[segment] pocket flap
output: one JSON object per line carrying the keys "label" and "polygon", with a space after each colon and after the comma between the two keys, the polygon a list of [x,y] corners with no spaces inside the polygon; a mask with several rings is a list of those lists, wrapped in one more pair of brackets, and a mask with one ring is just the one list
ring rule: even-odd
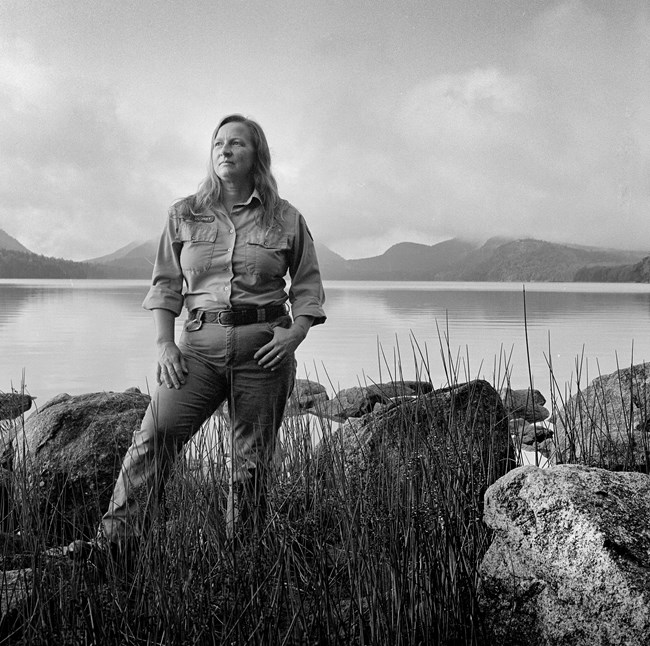
{"label": "pocket flap", "polygon": [[179,228],[179,237],[182,242],[215,242],[217,235],[217,228],[213,225],[209,223],[205,223],[182,221]]}

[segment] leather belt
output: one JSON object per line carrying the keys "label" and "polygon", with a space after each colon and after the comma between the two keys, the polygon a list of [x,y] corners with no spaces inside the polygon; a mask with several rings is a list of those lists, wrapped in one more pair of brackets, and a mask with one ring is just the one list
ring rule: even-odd
{"label": "leather belt", "polygon": [[243,309],[212,311],[200,310],[193,310],[190,315],[193,321],[203,323],[216,323],[220,325],[229,327],[271,321],[287,314],[287,310],[283,304],[254,309]]}

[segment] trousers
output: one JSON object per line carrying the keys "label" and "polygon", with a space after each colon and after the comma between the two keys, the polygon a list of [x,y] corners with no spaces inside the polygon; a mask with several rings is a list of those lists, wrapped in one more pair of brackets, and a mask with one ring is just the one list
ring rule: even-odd
{"label": "trousers", "polygon": [[178,344],[189,370],[180,389],[159,386],[124,457],[108,508],[101,521],[100,530],[108,541],[118,543],[140,537],[148,526],[173,461],[184,445],[225,400],[228,404],[231,429],[231,479],[227,515],[227,528],[236,523],[244,502],[263,515],[266,497],[266,472],[274,451],[276,438],[295,379],[296,364],[294,356],[287,357],[283,363],[273,371],[261,368],[253,358],[256,351],[271,340],[276,326],[289,327],[292,319],[287,314],[274,321],[226,328],[216,323],[204,323],[199,330],[188,331],[186,324]]}

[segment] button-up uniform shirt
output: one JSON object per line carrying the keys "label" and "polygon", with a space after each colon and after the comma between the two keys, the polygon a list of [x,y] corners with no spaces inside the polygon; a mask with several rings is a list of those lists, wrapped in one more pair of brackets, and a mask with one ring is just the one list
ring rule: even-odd
{"label": "button-up uniform shirt", "polygon": [[[324,294],[313,239],[301,214],[284,199],[279,202],[273,224],[267,229],[257,224],[255,216],[262,207],[258,192],[254,191],[246,203],[234,205],[230,215],[221,204],[197,216],[178,216],[179,210],[172,208],[157,251],[151,286],[143,304],[144,309],[166,308],[178,316],[184,305],[189,311],[255,308],[283,304],[289,299],[293,317],[305,315],[313,318],[312,325],[324,322]],[[287,271],[292,279],[287,291]]]}

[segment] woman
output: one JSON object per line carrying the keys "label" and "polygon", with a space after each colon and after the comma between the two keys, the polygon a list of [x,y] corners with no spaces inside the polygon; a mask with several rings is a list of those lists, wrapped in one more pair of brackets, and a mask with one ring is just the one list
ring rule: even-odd
{"label": "woman", "polygon": [[[159,387],[123,461],[110,503],[92,547],[117,550],[145,532],[159,484],[163,484],[172,459],[221,403],[227,400],[231,426],[231,484],[228,500],[227,527],[231,536],[235,526],[243,531],[260,532],[264,518],[267,467],[295,376],[295,351],[312,325],[324,323],[324,295],[312,237],[299,211],[278,196],[277,185],[270,168],[270,151],[263,131],[257,123],[238,114],[223,118],[213,133],[208,174],[195,193],[173,205],[159,245],[151,287],[142,305],[153,312],[158,352],[157,378]],[[174,337],[174,322],[184,305],[189,314],[178,344]],[[288,271],[292,283],[287,294],[285,277]],[[291,303],[291,317],[284,303]]]}

